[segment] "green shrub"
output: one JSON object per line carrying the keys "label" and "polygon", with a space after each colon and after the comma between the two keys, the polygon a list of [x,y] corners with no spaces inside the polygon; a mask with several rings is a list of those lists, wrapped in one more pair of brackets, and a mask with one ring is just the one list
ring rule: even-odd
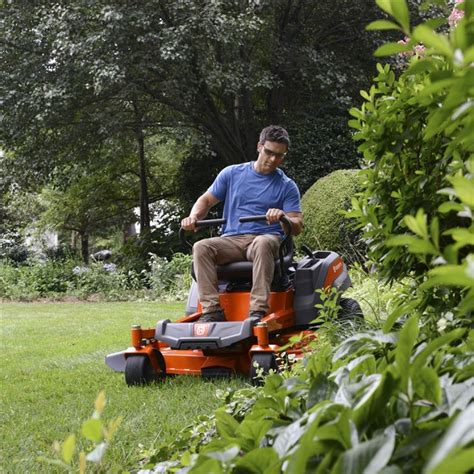
{"label": "green shrub", "polygon": [[[470,316],[474,306],[474,226],[472,217],[474,209],[474,117],[472,52],[474,43],[474,1],[465,2],[465,16],[449,36],[437,33],[427,24],[417,26],[410,34],[409,49],[422,42],[425,46],[424,56],[413,58],[407,69],[398,79],[388,65],[377,67],[379,73],[369,91],[361,93],[366,100],[360,109],[350,109],[354,119],[350,123],[357,131],[354,138],[360,141],[359,149],[363,154],[363,191],[358,198],[353,200],[353,208],[349,215],[357,219],[367,241],[371,242],[368,256],[377,264],[378,274],[390,281],[413,277],[420,284],[416,297],[420,303],[419,309],[433,315],[432,325],[444,314],[454,312],[456,322]],[[400,52],[401,44],[387,44],[381,52]]]}
{"label": "green shrub", "polygon": [[76,260],[50,261],[41,261],[31,260],[21,266],[16,266],[5,261],[0,262],[0,299],[30,301],[40,298],[51,298],[55,299],[70,296],[86,299],[91,296],[104,298],[108,300],[124,300],[142,297],[153,299],[185,299],[191,284],[191,276],[190,272],[191,256],[178,253],[170,260],[151,254],[149,261],[150,271],[144,270],[139,273],[132,269],[114,268],[106,270],[102,263],[92,263],[87,267],[79,265]]}
{"label": "green shrub", "polygon": [[284,117],[283,122],[288,124],[288,131],[292,140],[291,150],[286,159],[283,166],[285,170],[296,182],[302,194],[303,194],[319,179],[338,169],[349,169],[358,167],[360,157],[353,142],[350,129],[347,124],[347,113],[336,109],[330,111],[314,113],[314,110],[307,114],[303,113]]}
{"label": "green shrub", "polygon": [[175,300],[180,300],[186,298],[192,282],[191,271],[191,266],[192,256],[180,253],[176,253],[170,261],[152,254],[150,257],[150,270],[148,274],[148,279],[151,289],[157,294]]}
{"label": "green shrub", "polygon": [[365,246],[360,239],[360,231],[354,231],[349,220],[344,218],[340,211],[346,210],[350,207],[351,199],[360,188],[358,180],[358,170],[337,170],[317,181],[304,195],[302,199],[302,207],[304,218],[304,228],[302,234],[296,238],[296,246],[306,245],[313,249],[332,250],[341,254],[346,262],[364,261]]}
{"label": "green shrub", "polygon": [[6,262],[0,263],[0,298],[15,300],[24,300],[29,301],[41,297],[51,296],[66,293],[74,279],[73,268],[76,262],[72,261],[59,262],[49,261],[30,261],[26,264],[19,266],[14,266]]}

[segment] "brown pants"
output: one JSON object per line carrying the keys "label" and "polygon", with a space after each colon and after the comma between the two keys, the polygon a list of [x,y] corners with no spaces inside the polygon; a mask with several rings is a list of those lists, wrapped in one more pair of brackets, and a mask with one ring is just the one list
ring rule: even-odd
{"label": "brown pants", "polygon": [[268,298],[274,271],[275,260],[277,256],[280,242],[280,236],[268,234],[261,235],[245,234],[243,235],[204,239],[194,244],[193,251],[194,266],[197,282],[199,297],[204,313],[220,309],[216,266],[238,261],[248,260],[253,262],[253,283],[250,298],[250,311],[268,311]]}

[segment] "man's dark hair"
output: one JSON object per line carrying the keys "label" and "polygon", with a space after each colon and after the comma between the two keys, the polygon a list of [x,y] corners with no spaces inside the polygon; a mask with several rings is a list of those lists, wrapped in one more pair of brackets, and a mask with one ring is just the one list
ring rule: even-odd
{"label": "man's dark hair", "polygon": [[290,139],[287,131],[283,127],[275,125],[271,125],[266,127],[261,131],[259,139],[259,143],[263,144],[267,141],[277,142],[286,144],[289,149],[290,145]]}

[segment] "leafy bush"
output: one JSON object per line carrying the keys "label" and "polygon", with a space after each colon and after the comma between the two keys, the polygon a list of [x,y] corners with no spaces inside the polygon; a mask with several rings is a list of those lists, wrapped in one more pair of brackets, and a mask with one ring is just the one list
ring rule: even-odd
{"label": "leafy bush", "polygon": [[302,194],[303,194],[319,179],[338,169],[357,168],[360,157],[351,136],[350,129],[347,125],[347,112],[342,113],[337,110],[331,110],[322,115],[315,116],[314,111],[307,115],[285,117],[284,122],[288,123],[288,129],[292,142],[291,150],[286,159],[284,165],[285,172],[295,180]]}
{"label": "leafy bush", "polygon": [[125,300],[138,297],[144,297],[154,299],[184,299],[191,285],[190,265],[192,256],[177,253],[170,261],[152,254],[150,258],[150,270],[138,273],[133,270],[114,268],[107,270],[102,263],[91,263],[88,267],[80,266],[76,260],[50,261],[29,261],[24,265],[16,267],[5,262],[0,263],[0,298],[11,300],[18,300],[29,301],[40,298],[60,298],[66,296],[85,298],[98,296],[110,300]]}
{"label": "leafy bush", "polygon": [[296,245],[307,244],[311,249],[332,250],[341,254],[346,262],[364,261],[365,246],[360,239],[360,231],[354,231],[349,221],[342,216],[340,212],[349,208],[351,200],[360,188],[356,170],[337,170],[317,181],[304,195],[302,199],[302,207],[305,225],[302,234],[296,238]]}
{"label": "leafy bush", "polygon": [[[422,41],[426,49],[421,59],[415,56],[406,71],[397,79],[388,66],[378,66],[379,74],[369,92],[361,93],[366,100],[360,109],[350,109],[355,119],[350,122],[358,131],[354,137],[363,143],[358,147],[364,156],[364,189],[359,198],[353,200],[353,208],[349,215],[358,219],[363,230],[365,239],[371,242],[369,255],[376,264],[380,275],[390,280],[413,276],[420,286],[417,296],[420,312],[425,308],[437,308],[432,324],[444,314],[453,311],[457,320],[468,317],[474,307],[474,225],[471,217],[474,207],[474,133],[474,113],[472,87],[474,78],[471,59],[474,40],[474,4],[471,0],[465,3],[465,16],[448,36],[436,33],[426,24],[419,25],[412,31],[407,45],[389,44],[380,48],[378,52],[387,53],[410,49]],[[409,32],[404,12],[399,22],[404,31]],[[400,16],[400,11],[386,7],[387,12]]]}
{"label": "leafy bush", "polygon": [[66,293],[74,279],[73,268],[76,262],[72,261],[60,262],[48,261],[44,262],[38,261],[30,261],[28,265],[17,266],[13,266],[5,262],[0,263],[0,298],[16,300],[32,300],[41,297]]}
{"label": "leafy bush", "polygon": [[473,467],[474,404],[470,403],[474,386],[474,379],[469,377],[468,361],[474,354],[474,332],[465,343],[458,343],[466,331],[459,329],[446,333],[428,342],[418,329],[418,320],[416,316],[409,319],[399,332],[368,331],[354,334],[336,347],[321,334],[311,355],[295,368],[291,377],[275,374],[268,376],[262,390],[244,389],[228,397],[228,403],[213,415],[184,430],[174,445],[160,447],[149,463],[159,462],[155,469],[186,467],[191,472],[287,472],[344,473],[379,472],[408,473],[423,472],[432,473],[457,472],[466,472]]}
{"label": "leafy bush", "polygon": [[29,254],[28,250],[24,244],[22,236],[17,232],[4,232],[0,234],[0,260],[6,260],[12,262],[16,264],[21,263],[27,260]]}
{"label": "leafy bush", "polygon": [[150,270],[148,274],[148,279],[151,289],[159,295],[165,295],[175,300],[180,300],[186,298],[192,282],[191,271],[192,256],[180,253],[176,253],[170,261],[152,254],[150,257]]}

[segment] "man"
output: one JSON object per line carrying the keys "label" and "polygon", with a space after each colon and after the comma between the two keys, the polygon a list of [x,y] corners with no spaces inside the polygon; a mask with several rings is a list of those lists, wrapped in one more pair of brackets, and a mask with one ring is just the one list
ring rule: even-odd
{"label": "man", "polygon": [[[193,257],[199,297],[203,310],[199,322],[218,322],[226,320],[219,302],[218,284],[216,266],[236,261],[249,260],[253,262],[253,283],[250,298],[250,308],[249,317],[262,318],[268,311],[268,299],[274,271],[274,266],[283,232],[280,223],[281,216],[287,216],[292,222],[292,232],[294,236],[300,233],[303,225],[299,190],[293,180],[289,179],[279,167],[283,162],[290,145],[290,141],[287,131],[281,127],[272,125],[262,130],[257,146],[258,156],[256,161],[230,166],[221,171],[211,186],[194,204],[189,216],[181,221],[184,230],[196,230],[195,223],[207,216],[209,210],[220,201],[224,201],[224,211],[223,216],[226,220],[222,236],[198,241],[193,248]],[[239,217],[266,215],[266,222],[239,223]]]}

